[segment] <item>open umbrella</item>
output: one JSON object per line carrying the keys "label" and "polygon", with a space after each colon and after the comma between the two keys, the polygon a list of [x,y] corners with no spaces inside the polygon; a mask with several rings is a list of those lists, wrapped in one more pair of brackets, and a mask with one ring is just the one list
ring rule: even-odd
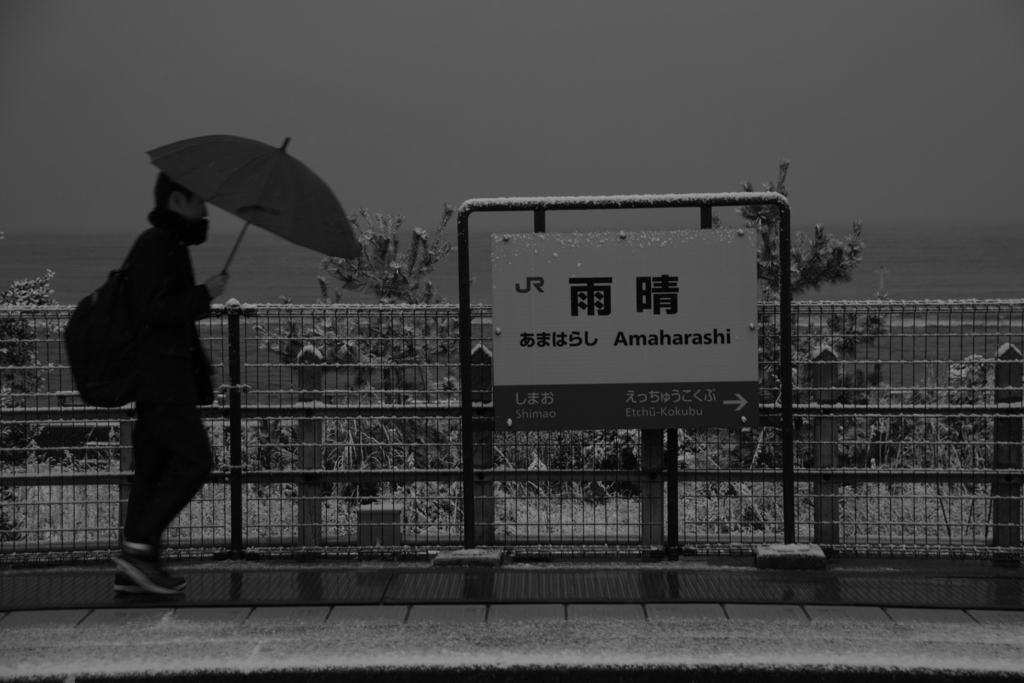
{"label": "open umbrella", "polygon": [[343,208],[326,183],[305,165],[286,152],[290,137],[278,148],[251,139],[228,135],[209,135],[183,140],[148,151],[151,162],[175,181],[207,201],[246,221],[224,268],[225,273],[250,222],[292,242],[330,256],[350,259],[358,256],[361,249]]}

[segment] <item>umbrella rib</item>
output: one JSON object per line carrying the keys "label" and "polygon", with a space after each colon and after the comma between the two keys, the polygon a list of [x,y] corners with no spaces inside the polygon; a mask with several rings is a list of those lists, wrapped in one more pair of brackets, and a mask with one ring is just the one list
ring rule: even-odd
{"label": "umbrella rib", "polygon": [[270,182],[270,181],[281,162],[283,155],[287,153],[281,149],[277,149],[272,152],[276,153],[264,181],[263,186],[260,191],[256,196],[258,201],[262,198],[263,194]]}
{"label": "umbrella rib", "polygon": [[[262,196],[281,161],[281,156],[286,153],[282,150],[274,150],[279,153],[274,157],[264,181],[263,186],[256,196],[255,201],[260,202]],[[237,250],[248,225],[250,221],[247,220],[240,233],[225,265],[222,273],[227,273],[227,270]],[[242,166],[239,170],[260,159],[261,155],[251,160]],[[233,178],[237,173],[232,175]]]}
{"label": "umbrella rib", "polygon": [[[258,166],[264,163],[263,159],[267,153],[275,150],[269,150],[255,156],[242,164],[223,180],[215,189],[211,196],[216,196],[232,179],[237,177],[244,172],[250,167],[254,166]],[[263,186],[260,190],[260,195],[265,189],[268,181],[266,179]],[[276,166],[277,159],[273,162]]]}

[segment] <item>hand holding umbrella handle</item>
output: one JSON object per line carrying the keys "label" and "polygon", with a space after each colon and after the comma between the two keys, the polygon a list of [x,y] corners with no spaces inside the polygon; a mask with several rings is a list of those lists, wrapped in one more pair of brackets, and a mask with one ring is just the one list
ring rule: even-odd
{"label": "hand holding umbrella handle", "polygon": [[231,262],[237,250],[249,224],[247,221],[243,226],[243,227],[231,251],[223,269],[222,268],[221,274],[227,274]]}

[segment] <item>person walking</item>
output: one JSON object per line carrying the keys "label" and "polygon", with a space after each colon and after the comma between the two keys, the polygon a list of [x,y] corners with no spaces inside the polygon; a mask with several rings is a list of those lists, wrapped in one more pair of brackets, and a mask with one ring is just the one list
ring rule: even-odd
{"label": "person walking", "polygon": [[174,594],[184,591],[186,580],[166,573],[160,562],[160,540],[164,531],[204,484],[213,466],[212,451],[197,406],[213,402],[212,369],[202,348],[195,322],[210,315],[212,300],[224,293],[229,276],[223,272],[196,286],[188,247],[204,243],[208,228],[206,201],[160,172],[155,187],[155,209],[148,215],[151,226],[138,237],[127,258],[128,276],[138,328],[139,384],[135,402],[136,424],[133,432],[134,472],[126,511],[120,556],[112,558],[116,566],[115,587],[116,592]]}

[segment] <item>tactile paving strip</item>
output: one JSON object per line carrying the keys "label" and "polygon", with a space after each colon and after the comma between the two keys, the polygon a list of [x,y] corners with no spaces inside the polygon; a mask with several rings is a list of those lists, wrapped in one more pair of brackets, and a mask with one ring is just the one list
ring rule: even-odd
{"label": "tactile paving strip", "polygon": [[959,578],[871,573],[745,571],[741,572],[522,570],[388,571],[310,569],[298,571],[180,571],[189,581],[183,596],[118,595],[113,592],[113,571],[48,572],[37,574],[14,572],[0,575],[0,610],[53,609],[155,606],[364,605],[567,603],[744,603],[820,605],[867,605],[893,607],[1024,610],[1024,582],[1018,578]]}

